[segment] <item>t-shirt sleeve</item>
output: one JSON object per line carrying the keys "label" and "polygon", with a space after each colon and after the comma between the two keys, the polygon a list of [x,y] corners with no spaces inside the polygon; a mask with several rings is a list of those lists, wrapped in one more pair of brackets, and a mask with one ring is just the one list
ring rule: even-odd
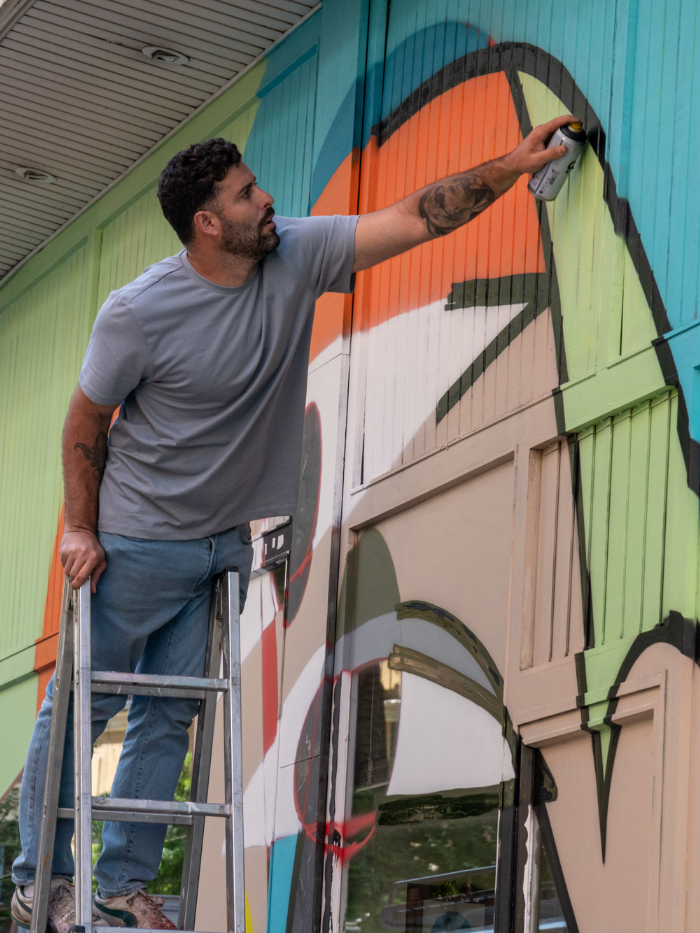
{"label": "t-shirt sleeve", "polygon": [[142,330],[133,313],[117,293],[112,293],[97,315],[79,377],[79,384],[86,395],[97,404],[118,406],[149,374],[152,367],[152,358]]}
{"label": "t-shirt sleeve", "polygon": [[287,261],[307,283],[317,299],[326,291],[349,293],[354,290],[355,278],[352,270],[355,252],[355,232],[358,216],[334,215],[302,218],[279,218],[278,229],[281,237],[280,250]]}

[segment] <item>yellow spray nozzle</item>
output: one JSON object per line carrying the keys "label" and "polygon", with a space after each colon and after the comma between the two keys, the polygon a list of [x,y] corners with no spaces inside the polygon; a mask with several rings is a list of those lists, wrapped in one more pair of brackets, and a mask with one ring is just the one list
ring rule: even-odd
{"label": "yellow spray nozzle", "polygon": [[575,121],[571,123],[570,122],[570,127],[574,132],[578,132],[582,130],[583,129],[583,125],[581,121]]}

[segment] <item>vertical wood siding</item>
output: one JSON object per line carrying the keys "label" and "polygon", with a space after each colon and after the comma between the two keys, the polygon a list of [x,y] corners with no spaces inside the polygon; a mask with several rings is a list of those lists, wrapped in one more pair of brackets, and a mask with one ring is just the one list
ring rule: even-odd
{"label": "vertical wood siding", "polygon": [[0,657],[6,657],[30,645],[41,633],[47,588],[47,573],[54,543],[62,496],[60,457],[60,434],[68,402],[74,389],[90,331],[92,309],[90,303],[90,249],[85,244],[0,314],[0,390],[3,429],[0,433],[0,509],[3,545],[0,566],[0,604],[3,608],[0,629]]}

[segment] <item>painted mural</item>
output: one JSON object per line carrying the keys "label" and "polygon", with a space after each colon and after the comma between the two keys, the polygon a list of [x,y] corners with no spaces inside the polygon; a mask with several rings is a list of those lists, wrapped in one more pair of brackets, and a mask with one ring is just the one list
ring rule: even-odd
{"label": "painted mural", "polygon": [[[358,275],[355,296],[326,295],[318,303],[309,372],[301,494],[298,515],[272,517],[255,528],[256,563],[242,625],[246,883],[249,933],[523,930],[661,929],[659,917],[673,916],[673,929],[692,929],[700,910],[684,885],[700,855],[692,780],[700,768],[690,726],[696,709],[700,463],[697,327],[697,186],[692,181],[692,44],[696,29],[687,5],[608,2],[599,5],[431,0],[325,0],[323,8],[265,56],[204,123],[181,131],[172,152],[197,138],[222,134],[234,140],[284,215],[375,211],[434,180],[509,152],[533,126],[567,111],[583,120],[590,144],[556,202],[535,202],[523,180],[466,228]],[[157,212],[151,180],[94,222],[90,316],[106,294],[176,247]],[[42,616],[33,622],[33,705],[41,696],[53,662],[62,582],[56,547],[63,521],[57,482],[50,527],[42,532],[46,585]],[[223,930],[223,829],[208,825],[196,925]],[[210,796],[221,800],[221,768],[215,766]],[[172,153],[155,153],[152,177]]]}

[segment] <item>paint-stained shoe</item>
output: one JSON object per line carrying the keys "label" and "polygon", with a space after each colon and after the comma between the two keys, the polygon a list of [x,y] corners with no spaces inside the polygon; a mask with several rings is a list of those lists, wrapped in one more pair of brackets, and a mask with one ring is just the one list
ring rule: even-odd
{"label": "paint-stained shoe", "polygon": [[164,902],[162,898],[149,896],[144,887],[128,895],[106,898],[101,897],[98,892],[94,898],[94,908],[98,916],[110,926],[155,929],[173,930],[178,929],[161,910]]}
{"label": "paint-stained shoe", "polygon": [[[66,879],[62,877],[56,877],[51,879],[48,906],[48,917],[47,926],[50,933],[68,933],[70,927],[75,924],[75,894],[73,885]],[[17,886],[13,895],[11,905],[11,916],[17,927],[24,929],[30,929],[33,902],[34,884],[23,886]],[[93,925],[103,927],[108,926],[106,922],[97,917],[93,914]]]}

